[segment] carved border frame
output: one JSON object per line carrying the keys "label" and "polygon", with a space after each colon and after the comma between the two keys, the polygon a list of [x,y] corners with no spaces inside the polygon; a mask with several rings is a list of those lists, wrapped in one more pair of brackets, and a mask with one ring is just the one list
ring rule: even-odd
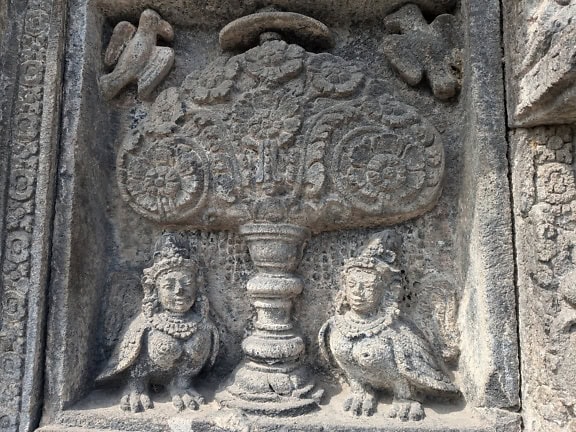
{"label": "carved border frame", "polygon": [[0,404],[3,409],[0,415],[0,431],[30,431],[38,422],[42,400],[44,331],[46,311],[46,290],[49,273],[49,264],[60,114],[60,91],[62,83],[62,64],[60,60],[64,48],[65,0],[30,0],[24,5],[11,2],[6,11],[11,28],[6,31],[7,38],[2,52],[8,54],[8,48],[19,40],[16,57],[2,64],[6,71],[3,84],[13,87],[7,92],[6,105],[2,107],[2,116],[11,119],[9,126],[4,129],[1,145],[5,155],[6,177],[0,178],[0,183],[4,188],[0,205],[2,212],[0,241],[2,245],[0,260],[2,269],[0,319]]}

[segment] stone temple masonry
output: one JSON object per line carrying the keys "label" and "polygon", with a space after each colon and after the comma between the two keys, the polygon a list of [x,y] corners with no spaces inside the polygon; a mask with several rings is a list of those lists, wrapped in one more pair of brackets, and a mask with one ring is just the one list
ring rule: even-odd
{"label": "stone temple masonry", "polygon": [[576,432],[576,158],[576,2],[572,0],[157,0],[5,0],[0,7],[0,432],[321,432]]}

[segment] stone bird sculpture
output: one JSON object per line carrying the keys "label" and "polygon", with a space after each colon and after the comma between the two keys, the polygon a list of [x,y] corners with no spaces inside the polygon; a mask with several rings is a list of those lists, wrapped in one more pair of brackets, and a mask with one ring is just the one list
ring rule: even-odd
{"label": "stone bird sculpture", "polygon": [[137,81],[138,95],[142,100],[148,98],[157,85],[163,80],[170,70],[174,62],[174,52],[172,48],[156,46],[158,36],[168,42],[172,41],[174,36],[173,28],[167,21],[163,20],[157,12],[147,9],[141,14],[137,30],[130,22],[122,21],[115,26],[110,42],[106,50],[104,61],[107,67],[115,66],[112,72],[102,76],[99,80],[101,91],[105,99],[113,99],[125,86]]}
{"label": "stone bird sculpture", "polygon": [[411,86],[417,86],[426,76],[434,96],[442,100],[446,100],[455,96],[460,88],[459,71],[460,65],[459,52],[456,48],[454,37],[456,25],[455,17],[446,13],[437,17],[429,25],[416,4],[408,4],[385,18],[384,23],[387,30],[393,33],[385,36],[381,48],[393,67],[397,70],[402,80]]}
{"label": "stone bird sculpture", "polygon": [[397,242],[394,231],[383,231],[375,236],[359,256],[346,260],[342,274],[342,287],[339,298],[338,313],[324,324],[319,333],[320,350],[331,364],[343,370],[352,392],[344,404],[344,409],[355,415],[373,415],[377,404],[376,390],[387,390],[393,393],[393,404],[388,416],[398,418],[403,421],[420,420],[424,417],[424,411],[418,397],[421,393],[437,392],[458,394],[458,390],[450,380],[441,362],[435,355],[428,341],[415,325],[401,315],[398,304],[402,282],[401,271],[394,266],[396,258],[393,245]]}

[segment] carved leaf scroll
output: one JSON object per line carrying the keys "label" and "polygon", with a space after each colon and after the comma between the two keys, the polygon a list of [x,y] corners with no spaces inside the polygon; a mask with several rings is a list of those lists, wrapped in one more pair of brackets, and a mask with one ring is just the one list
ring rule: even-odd
{"label": "carved leaf scroll", "polygon": [[255,220],[293,223],[316,230],[341,228],[377,223],[394,223],[420,214],[432,207],[440,194],[444,165],[444,153],[437,131],[412,108],[385,91],[383,85],[363,72],[362,67],[328,53],[314,54],[280,40],[270,40],[234,57],[222,56],[203,70],[190,74],[179,88],[171,88],[160,94],[147,118],[123,141],[118,158],[118,178],[123,197],[139,213],[158,222],[181,222],[198,228],[235,226]]}

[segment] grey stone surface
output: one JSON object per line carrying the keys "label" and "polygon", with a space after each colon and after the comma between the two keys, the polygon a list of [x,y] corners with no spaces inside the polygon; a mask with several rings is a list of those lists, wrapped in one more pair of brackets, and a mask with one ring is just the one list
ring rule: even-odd
{"label": "grey stone surface", "polygon": [[351,2],[344,0],[323,0],[311,2],[306,0],[278,0],[271,2],[260,0],[229,0],[225,1],[213,0],[194,0],[190,1],[182,0],[166,0],[152,4],[145,0],[95,0],[95,6],[102,10],[104,14],[116,20],[129,18],[133,20],[137,19],[139,13],[147,7],[154,7],[164,18],[177,25],[190,25],[207,24],[223,26],[235,19],[255,12],[264,7],[274,5],[289,11],[299,12],[321,20],[336,22],[383,18],[387,14],[407,3],[414,3],[421,7],[428,13],[436,14],[451,11],[456,4],[456,0],[378,0],[374,1],[362,0]]}
{"label": "grey stone surface", "polygon": [[[79,430],[237,431],[268,430],[520,431],[519,376],[515,288],[498,1],[278,1],[263,14],[248,16],[271,4],[259,1],[235,2],[32,0],[0,6],[2,82],[8,96],[2,106],[1,152],[2,267],[0,339],[0,431]],[[363,284],[356,310],[366,307],[380,317],[369,305],[391,294],[396,315],[374,336],[351,335],[350,347],[379,358],[368,366],[334,340],[336,324],[317,341],[322,325],[336,316],[343,292],[341,269],[365,259],[391,260],[402,282],[370,285],[370,271],[351,278]],[[165,278],[140,281],[167,257],[155,256],[153,245],[166,231],[179,233],[183,243],[203,263],[204,293],[188,308],[170,302]],[[362,420],[341,410],[348,396],[357,389],[353,377],[367,377],[361,384],[362,402],[373,415]],[[384,227],[402,242],[367,257],[361,251]],[[145,37],[147,24],[138,19],[161,14],[163,38]],[[557,296],[567,305],[575,303],[568,271]],[[185,292],[194,286],[185,266],[177,270]],[[156,288],[160,296],[157,312],[145,315]],[[354,396],[348,405],[353,414],[363,411]],[[322,358],[322,349],[334,355],[337,366]],[[396,418],[387,417],[388,405],[397,406]],[[175,385],[180,378],[190,379],[186,386]],[[456,393],[445,399],[434,391]],[[109,76],[117,88],[107,91]],[[526,308],[526,323],[534,310]],[[533,367],[528,355],[524,369]]]}
{"label": "grey stone surface", "polygon": [[576,27],[573,20],[576,13],[576,4],[568,0],[543,0],[541,1],[513,1],[505,3],[507,62],[509,117],[511,125],[525,127],[550,124],[567,124],[576,122],[576,88],[574,83],[576,75],[575,49]]}
{"label": "grey stone surface", "polygon": [[30,431],[38,424],[42,402],[42,394],[46,301],[46,284],[48,277],[51,230],[59,124],[61,57],[63,45],[62,31],[65,17],[61,2],[29,1],[26,5],[10,3],[3,7],[6,14],[6,31],[2,49],[2,87],[5,91],[2,103],[2,176],[3,196],[0,207],[2,211],[2,275],[0,287],[1,304],[0,310],[0,427],[4,430]]}
{"label": "grey stone surface", "polygon": [[520,338],[522,349],[523,395],[523,410],[525,414],[525,427],[527,431],[563,431],[576,429],[576,422],[572,408],[576,394],[574,390],[573,327],[576,317],[574,306],[574,266],[572,251],[575,240],[573,203],[576,192],[573,164],[574,135],[573,128],[566,126],[551,126],[531,129],[519,129],[511,133],[515,216],[517,231]]}
{"label": "grey stone surface", "polygon": [[576,430],[573,406],[576,395],[574,391],[573,325],[574,321],[574,266],[573,255],[574,233],[574,168],[575,76],[574,49],[576,4],[572,1],[505,2],[506,67],[508,87],[508,109],[511,126],[516,127],[509,132],[511,173],[516,239],[517,283],[519,307],[519,331],[521,352],[522,394],[524,425],[526,431],[559,431]]}

